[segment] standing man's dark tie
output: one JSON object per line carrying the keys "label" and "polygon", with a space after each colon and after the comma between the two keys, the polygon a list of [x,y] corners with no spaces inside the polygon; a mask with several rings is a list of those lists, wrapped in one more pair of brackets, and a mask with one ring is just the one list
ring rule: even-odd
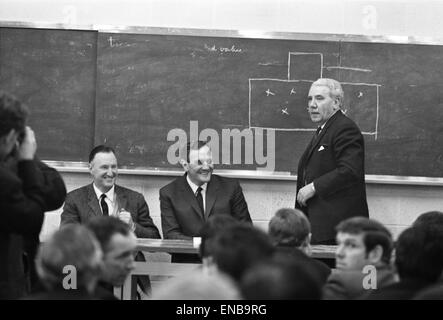
{"label": "standing man's dark tie", "polygon": [[100,198],[101,200],[100,199],[100,203],[102,210],[103,216],[107,216],[109,215],[109,211],[108,206],[105,200],[106,196],[105,194],[102,194]]}
{"label": "standing man's dark tie", "polygon": [[203,214],[205,213],[203,199],[201,192],[203,189],[200,187],[198,187],[196,194],[196,198],[200,208],[201,208]]}

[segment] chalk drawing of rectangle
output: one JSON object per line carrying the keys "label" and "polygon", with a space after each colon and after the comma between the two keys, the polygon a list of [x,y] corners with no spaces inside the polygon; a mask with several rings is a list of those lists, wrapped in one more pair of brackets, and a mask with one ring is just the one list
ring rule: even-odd
{"label": "chalk drawing of rectangle", "polygon": [[323,53],[313,53],[293,52],[289,52],[288,65],[288,80],[310,80],[314,81],[322,77],[323,65]]}
{"label": "chalk drawing of rectangle", "polygon": [[307,106],[307,97],[312,81],[285,80],[281,79],[259,78],[261,79],[249,79],[249,127],[265,128],[286,131],[311,131],[315,126],[310,119],[306,110]]}

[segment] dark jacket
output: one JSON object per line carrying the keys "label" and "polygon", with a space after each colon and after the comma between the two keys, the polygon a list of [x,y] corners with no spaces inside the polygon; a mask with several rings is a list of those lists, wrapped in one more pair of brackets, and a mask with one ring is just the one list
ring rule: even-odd
{"label": "dark jacket", "polygon": [[[34,264],[35,255],[39,244],[39,237],[44,217],[44,212],[56,209],[63,203],[66,192],[64,182],[57,171],[36,160],[17,161],[12,165],[6,166],[1,163],[0,170],[0,279],[0,299],[14,299],[22,297],[36,281],[36,274]],[[25,265],[28,269],[25,275]],[[28,276],[32,280],[30,284]]]}
{"label": "dark jacket", "polygon": [[328,120],[315,141],[306,149],[299,162],[298,168],[297,191],[313,181],[317,193],[307,201],[307,207],[302,207],[296,202],[296,207],[302,210],[309,218],[312,230],[312,244],[333,240],[335,236],[335,226],[341,221],[354,216],[361,216],[368,217],[368,209],[366,197],[364,163],[365,154],[363,137],[357,125],[339,110]]}
{"label": "dark jacket", "polygon": [[[123,208],[131,214],[132,219],[135,224],[135,235],[139,238],[160,238],[160,233],[150,217],[148,206],[142,194],[120,186],[115,185],[115,191],[119,208]],[[61,225],[72,223],[85,223],[93,217],[102,215],[99,202],[95,193],[92,183],[91,184],[69,192],[67,196],[61,217]]]}
{"label": "dark jacket", "polygon": [[213,215],[217,215],[224,214],[233,216],[236,220],[251,223],[252,222],[244,196],[238,181],[213,174],[206,190],[206,217],[200,208],[193,192],[187,181],[186,174],[176,179],[167,185],[160,189],[160,200],[162,227],[163,235],[165,239],[190,239],[199,235],[200,230],[204,224],[206,219]]}

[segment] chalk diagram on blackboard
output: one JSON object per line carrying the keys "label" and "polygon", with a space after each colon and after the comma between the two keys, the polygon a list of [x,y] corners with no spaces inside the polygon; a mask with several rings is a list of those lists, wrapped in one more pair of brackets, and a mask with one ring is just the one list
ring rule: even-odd
{"label": "chalk diagram on blackboard", "polygon": [[[254,78],[249,78],[249,127],[280,131],[315,131],[306,109],[307,105],[306,98],[310,87],[313,82],[323,76],[323,70],[342,69],[358,72],[372,72],[368,69],[347,67],[341,66],[323,66],[323,53],[289,52],[288,63],[288,79]],[[379,84],[341,82],[345,95],[344,112],[357,123],[364,135],[372,136],[377,139],[379,116]]]}

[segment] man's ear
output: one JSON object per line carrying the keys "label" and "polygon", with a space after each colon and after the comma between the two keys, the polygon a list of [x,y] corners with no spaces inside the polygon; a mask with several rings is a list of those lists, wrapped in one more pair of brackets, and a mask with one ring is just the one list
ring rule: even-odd
{"label": "man's ear", "polygon": [[371,263],[375,265],[381,262],[383,254],[383,249],[381,245],[377,245],[369,252],[368,257],[368,259]]}
{"label": "man's ear", "polygon": [[185,171],[188,171],[189,166],[188,162],[184,159],[180,159],[179,162],[182,166]]}

